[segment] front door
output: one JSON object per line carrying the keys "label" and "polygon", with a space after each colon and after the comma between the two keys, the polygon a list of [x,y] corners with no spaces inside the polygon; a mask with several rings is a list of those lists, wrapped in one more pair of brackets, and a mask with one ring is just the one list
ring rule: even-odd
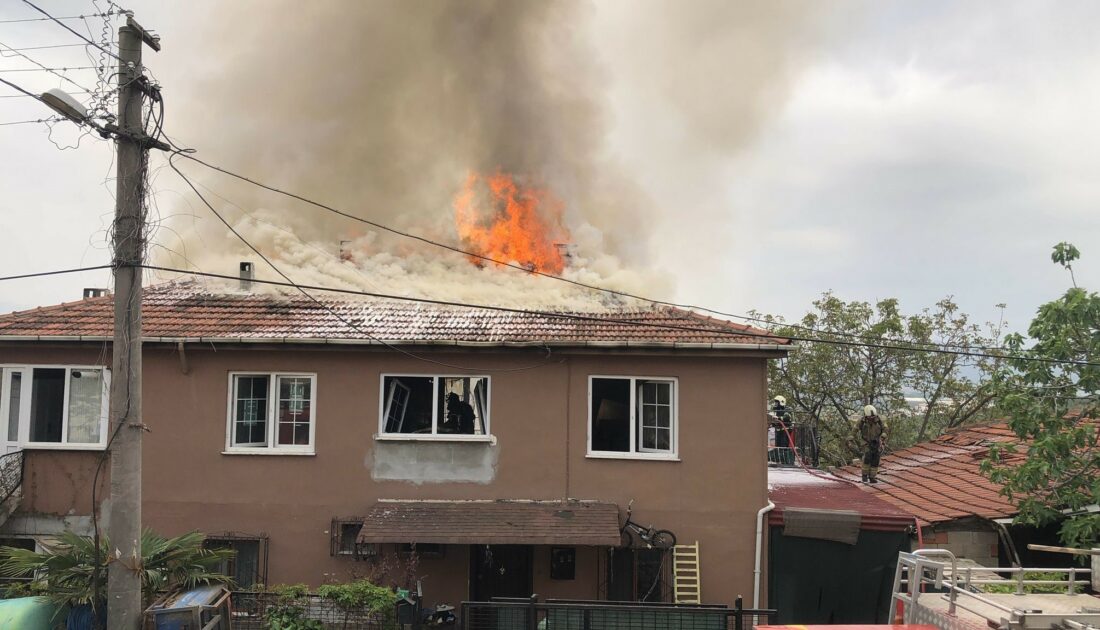
{"label": "front door", "polygon": [[532,593],[533,571],[533,547],[525,545],[473,545],[471,549],[471,597],[473,601],[487,601],[495,597],[529,597]]}

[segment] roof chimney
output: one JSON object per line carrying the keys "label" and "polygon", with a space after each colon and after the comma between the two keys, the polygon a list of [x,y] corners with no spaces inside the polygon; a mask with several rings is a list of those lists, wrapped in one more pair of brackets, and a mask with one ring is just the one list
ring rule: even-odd
{"label": "roof chimney", "polygon": [[253,263],[248,261],[242,261],[239,265],[240,289],[243,291],[250,291],[252,286],[252,281],[254,277],[254,270]]}
{"label": "roof chimney", "polygon": [[83,288],[83,299],[102,297],[107,294],[107,288]]}

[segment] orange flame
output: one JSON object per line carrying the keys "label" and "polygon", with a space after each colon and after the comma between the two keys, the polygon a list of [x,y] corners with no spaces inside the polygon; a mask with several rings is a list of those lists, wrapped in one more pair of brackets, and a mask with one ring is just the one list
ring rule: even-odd
{"label": "orange flame", "polygon": [[[555,274],[561,273],[565,266],[565,256],[560,246],[568,239],[568,231],[562,224],[562,203],[547,191],[516,183],[512,176],[502,172],[485,177],[472,172],[453,201],[457,231],[466,249],[483,256],[504,262],[513,262],[534,271]],[[480,259],[472,258],[476,264],[483,264]],[[484,190],[477,185],[484,181]]]}

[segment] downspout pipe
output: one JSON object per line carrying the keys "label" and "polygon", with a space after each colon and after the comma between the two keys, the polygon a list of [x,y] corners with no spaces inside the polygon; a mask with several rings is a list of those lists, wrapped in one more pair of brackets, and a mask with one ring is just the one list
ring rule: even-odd
{"label": "downspout pipe", "polygon": [[770,499],[767,505],[757,512],[756,522],[755,559],[754,574],[753,609],[760,609],[760,597],[762,565],[763,528],[764,518],[766,514],[775,508],[775,505]]}

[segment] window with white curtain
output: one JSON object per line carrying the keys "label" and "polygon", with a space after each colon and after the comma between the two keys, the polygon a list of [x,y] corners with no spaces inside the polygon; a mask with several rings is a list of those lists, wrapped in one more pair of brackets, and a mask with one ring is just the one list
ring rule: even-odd
{"label": "window with white curtain", "polygon": [[0,366],[0,419],[6,428],[3,433],[8,450],[24,447],[33,448],[95,448],[104,446],[107,431],[109,370],[102,367],[52,366],[27,366]]}

